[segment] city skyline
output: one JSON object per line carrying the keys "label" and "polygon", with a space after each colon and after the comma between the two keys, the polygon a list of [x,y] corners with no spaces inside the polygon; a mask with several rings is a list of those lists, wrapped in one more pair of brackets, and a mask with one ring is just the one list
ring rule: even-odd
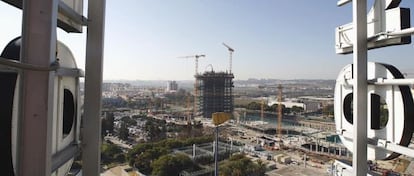
{"label": "city skyline", "polygon": [[[288,1],[262,1],[254,2],[246,0],[240,1],[205,1],[201,0],[193,1],[180,0],[174,1],[138,1],[128,0],[121,3],[114,1],[107,1],[104,64],[104,80],[194,80],[194,59],[180,59],[176,57],[205,53],[206,57],[199,60],[199,72],[211,69],[210,63],[215,71],[226,71],[229,65],[227,49],[222,45],[223,42],[234,48],[232,69],[236,80],[245,80],[250,78],[265,79],[335,79],[345,65],[352,63],[352,55],[341,55],[335,54],[335,27],[352,22],[352,9],[350,4],[343,7],[336,7],[337,1]],[[414,53],[412,44],[407,45],[395,46],[369,51],[369,61],[384,62],[395,66],[409,76],[414,75],[414,61],[409,61]],[[0,6],[2,10],[0,14],[9,18],[2,18],[3,24],[7,24],[0,35],[0,45],[1,51],[6,44],[21,33],[21,11],[2,2]],[[71,49],[80,68],[84,69],[85,58],[86,30],[81,34],[68,34],[59,29],[57,37]],[[414,1],[401,1],[401,7],[414,8]],[[374,1],[369,1],[369,8]]]}

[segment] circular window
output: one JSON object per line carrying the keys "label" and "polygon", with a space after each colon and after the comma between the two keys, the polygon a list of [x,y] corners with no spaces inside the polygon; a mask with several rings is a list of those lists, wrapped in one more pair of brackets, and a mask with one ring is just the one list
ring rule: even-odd
{"label": "circular window", "polygon": [[67,89],[64,89],[64,93],[63,110],[63,135],[65,136],[69,134],[73,126],[75,115],[75,106],[74,97],[71,91]]}
{"label": "circular window", "polygon": [[345,118],[349,123],[353,124],[353,93],[349,93],[351,94],[347,94],[344,99],[343,107],[343,111]]}
{"label": "circular window", "polygon": [[371,129],[373,129],[378,130],[383,128],[387,125],[389,113],[387,104],[386,104],[385,100],[378,95],[376,94],[371,94]]}
{"label": "circular window", "polygon": [[[384,99],[382,98],[377,94],[372,94],[370,95],[371,101],[370,105],[371,113],[371,129],[378,130],[386,127],[387,123],[388,123],[389,115],[388,107]],[[343,111],[345,118],[349,123],[353,124],[353,93],[350,93],[345,96],[343,103]]]}

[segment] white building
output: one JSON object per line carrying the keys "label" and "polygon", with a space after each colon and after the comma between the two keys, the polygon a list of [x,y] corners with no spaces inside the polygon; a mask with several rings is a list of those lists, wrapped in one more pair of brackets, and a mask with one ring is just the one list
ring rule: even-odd
{"label": "white building", "polygon": [[178,85],[176,81],[168,81],[167,85],[166,92],[176,92],[178,89]]}

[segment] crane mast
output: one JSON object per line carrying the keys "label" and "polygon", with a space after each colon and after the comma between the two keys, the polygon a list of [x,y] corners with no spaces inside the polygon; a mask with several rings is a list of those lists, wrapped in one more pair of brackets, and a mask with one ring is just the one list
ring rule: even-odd
{"label": "crane mast", "polygon": [[[198,73],[198,59],[202,57],[206,57],[206,55],[202,54],[198,55],[195,55],[179,57],[177,58],[194,58],[195,60],[195,72],[194,76],[196,76]],[[197,85],[197,80],[195,80],[194,85],[194,95],[193,110],[193,114],[195,117],[196,113],[196,103],[198,102],[196,102],[198,94]],[[187,119],[188,121],[191,119]]]}
{"label": "crane mast", "polygon": [[232,54],[234,51],[235,50],[226,44],[225,43],[221,43],[228,49],[229,53],[229,73],[232,73]]}
{"label": "crane mast", "polygon": [[277,130],[277,134],[280,139],[282,138],[282,114],[283,116],[282,111],[282,87],[280,84],[278,87],[278,108],[277,106],[278,113],[278,117]]}
{"label": "crane mast", "polygon": [[261,105],[261,119],[263,125],[264,123],[264,101],[262,98]]}

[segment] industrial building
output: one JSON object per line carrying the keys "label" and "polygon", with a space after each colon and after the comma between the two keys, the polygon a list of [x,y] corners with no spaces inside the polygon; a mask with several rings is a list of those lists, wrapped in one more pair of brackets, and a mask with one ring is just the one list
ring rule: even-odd
{"label": "industrial building", "polygon": [[212,118],[212,113],[217,112],[223,112],[232,113],[234,108],[233,107],[234,102],[233,95],[233,86],[234,88],[233,81],[234,76],[232,73],[224,72],[219,72],[209,71],[202,74],[198,74],[194,77],[196,77],[196,87],[198,91],[197,98],[197,109],[199,114],[206,118]]}

